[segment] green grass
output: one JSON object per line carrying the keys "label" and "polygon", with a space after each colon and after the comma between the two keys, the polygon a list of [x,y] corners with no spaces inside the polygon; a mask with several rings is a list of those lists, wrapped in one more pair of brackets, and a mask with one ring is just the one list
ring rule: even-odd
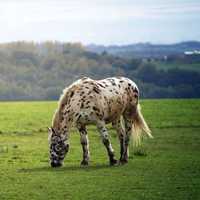
{"label": "green grass", "polygon": [[[26,102],[0,103],[0,200],[21,199],[60,199],[103,200],[101,199],[130,200],[157,200],[155,199],[184,200],[189,199],[193,200],[200,199],[200,100],[146,100],[142,102],[143,113],[151,128],[155,139],[144,139],[142,149],[134,154],[133,146],[130,149],[130,157],[128,165],[113,167],[109,167],[106,152],[94,127],[90,127],[89,131],[91,158],[91,162],[89,167],[80,167],[80,163],[82,155],[81,148],[79,141],[79,134],[75,131],[71,136],[71,142],[70,151],[65,160],[64,167],[57,169],[53,169],[49,167],[48,160],[48,151],[47,132],[46,128],[50,125],[52,116],[57,102]],[[112,137],[112,142],[117,155],[119,158],[119,144],[116,136],[114,130],[109,129]]]}

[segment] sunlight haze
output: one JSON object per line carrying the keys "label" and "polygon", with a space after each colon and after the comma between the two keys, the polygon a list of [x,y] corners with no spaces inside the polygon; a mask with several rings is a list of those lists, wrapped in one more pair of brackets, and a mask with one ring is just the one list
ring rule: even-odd
{"label": "sunlight haze", "polygon": [[189,40],[200,40],[200,30],[199,26],[200,16],[200,2],[196,0],[176,0],[172,1],[150,0],[143,0],[139,1],[131,0],[95,0],[91,1],[87,0],[70,0],[66,1],[62,0],[57,1],[53,0],[44,0],[40,1],[26,0],[5,0],[0,2],[0,24],[1,28],[0,35],[0,43],[20,40],[33,41],[55,40],[67,42],[81,42],[85,44],[93,43],[109,45],[112,44],[126,44],[140,42],[167,43],[171,43]]}

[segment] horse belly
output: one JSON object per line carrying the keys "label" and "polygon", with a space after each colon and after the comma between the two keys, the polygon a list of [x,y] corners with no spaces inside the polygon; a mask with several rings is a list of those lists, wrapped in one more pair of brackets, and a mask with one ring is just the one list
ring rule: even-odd
{"label": "horse belly", "polygon": [[119,119],[119,118],[123,113],[125,109],[125,107],[124,103],[122,99],[118,97],[118,98],[113,99],[113,98],[109,101],[106,108],[104,108],[104,119],[106,123],[109,123],[114,121],[118,119]]}

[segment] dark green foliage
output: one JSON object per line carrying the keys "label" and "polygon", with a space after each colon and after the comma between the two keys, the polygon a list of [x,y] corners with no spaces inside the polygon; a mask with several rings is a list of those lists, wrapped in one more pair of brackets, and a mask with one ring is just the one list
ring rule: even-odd
{"label": "dark green foliage", "polygon": [[[89,51],[79,43],[65,43],[53,42],[37,43],[15,42],[17,43],[0,44],[0,100],[45,100],[57,99],[64,88],[74,81],[84,76],[88,76],[95,79],[99,79],[114,76],[127,76],[137,83],[140,89],[141,96],[151,98],[196,98],[200,97],[200,72],[188,69],[190,65],[186,63],[192,63],[193,57],[181,57],[177,55],[172,56],[165,60],[160,59],[159,61],[149,59],[145,60],[139,58],[129,57],[130,58],[115,56],[105,52],[99,54]],[[158,66],[167,66],[175,63],[178,64],[171,68],[164,69]],[[187,69],[181,67],[175,68],[182,63],[187,64]],[[196,66],[199,62],[195,56],[194,62]]]}

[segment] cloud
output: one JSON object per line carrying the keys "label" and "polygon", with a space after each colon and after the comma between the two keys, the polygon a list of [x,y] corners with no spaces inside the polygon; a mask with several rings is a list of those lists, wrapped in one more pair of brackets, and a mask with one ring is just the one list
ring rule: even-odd
{"label": "cloud", "polygon": [[101,21],[99,22],[105,21],[124,20],[132,18],[133,19],[148,18],[146,19],[156,18],[173,17],[170,15],[177,16],[191,14],[196,14],[200,13],[200,3],[177,3],[143,4],[133,3],[136,1],[125,1],[123,5],[121,2],[123,1],[107,1],[103,0],[101,1],[97,0],[91,1],[86,0],[84,1],[78,0],[72,1],[49,1],[45,0],[39,1],[32,1],[4,1],[0,3],[0,22],[8,23],[15,26],[18,24],[29,23],[40,23],[52,21]]}
{"label": "cloud", "polygon": [[[0,41],[5,40],[30,39],[39,40],[43,39],[72,40],[79,40],[89,42],[102,41],[111,41],[116,43],[122,41],[130,41],[135,39],[144,40],[150,40],[156,37],[164,38],[164,32],[169,35],[169,29],[174,30],[179,26],[186,37],[191,26],[196,27],[192,29],[197,38],[197,31],[200,18],[200,2],[193,0],[170,0],[166,1],[160,0],[140,0],[139,2],[135,0],[61,0],[5,0],[0,2],[0,26],[4,27],[0,33]],[[174,38],[178,38],[180,32],[177,31],[176,36],[174,33]],[[158,35],[154,33],[158,31]],[[166,23],[168,26],[164,27]],[[172,34],[170,36],[172,39]]]}

